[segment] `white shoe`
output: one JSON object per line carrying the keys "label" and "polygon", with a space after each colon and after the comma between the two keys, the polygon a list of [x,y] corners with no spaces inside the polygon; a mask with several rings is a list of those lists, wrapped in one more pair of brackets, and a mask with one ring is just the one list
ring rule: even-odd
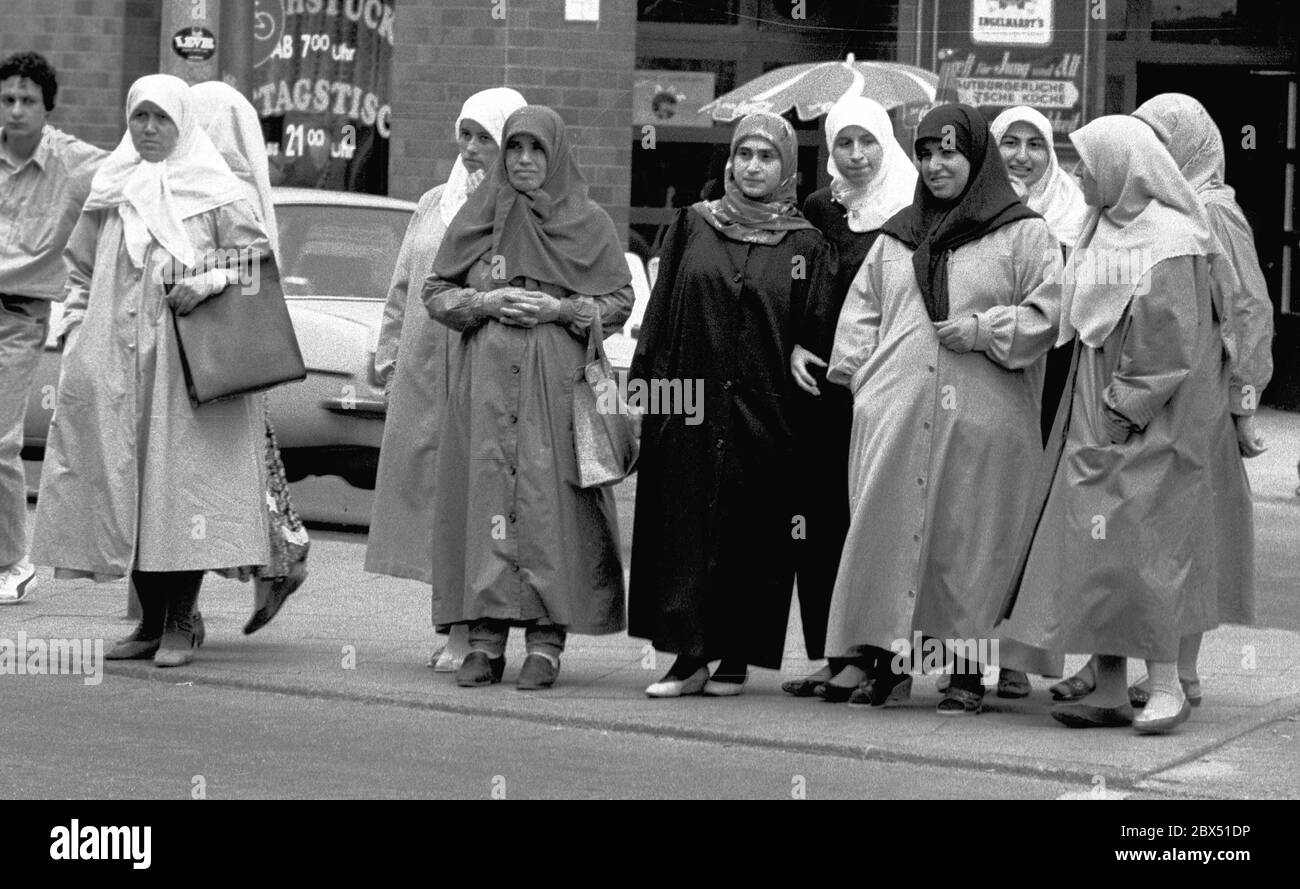
{"label": "white shoe", "polygon": [[673,698],[688,695],[700,694],[708,683],[710,674],[707,666],[701,668],[686,679],[664,679],[654,683],[646,688],[645,692],[648,697],[655,698]]}
{"label": "white shoe", "polygon": [[36,589],[36,568],[29,563],[21,562],[10,567],[0,574],[0,605],[11,605],[25,600]]}

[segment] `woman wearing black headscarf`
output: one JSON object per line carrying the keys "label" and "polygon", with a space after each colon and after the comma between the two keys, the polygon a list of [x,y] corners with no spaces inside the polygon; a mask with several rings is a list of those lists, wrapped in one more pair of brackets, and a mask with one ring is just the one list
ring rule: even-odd
{"label": "woman wearing black headscarf", "polygon": [[850,386],[854,395],[854,424],[850,461],[851,524],[832,598],[827,650],[832,656],[865,654],[871,667],[851,702],[878,706],[908,696],[913,655],[923,655],[926,668],[954,659],[957,672],[938,711],[947,716],[978,712],[982,699],[981,670],[1000,657],[991,632],[1001,601],[1001,569],[1014,555],[1016,531],[1027,506],[1025,479],[1042,453],[1038,421],[1045,354],[1055,339],[1058,321],[1060,253],[1045,221],[1021,202],[1007,179],[999,153],[978,110],[962,104],[937,107],[922,121],[914,148],[921,172],[913,204],[888,220],[847,295],[837,328],[827,380]]}
{"label": "woman wearing black headscarf", "polygon": [[[795,203],[796,141],[792,127],[776,114],[753,114],[738,123],[725,176],[725,196],[680,210],[666,238],[657,284],[648,305],[631,371],[631,379],[668,392],[673,384],[702,393],[702,410],[692,415],[653,405],[643,420],[633,546],[628,632],[679,656],[666,676],[646,689],[651,697],[740,694],[750,665],[779,669],[784,648],[797,547],[811,545],[795,487],[796,430],[789,413],[796,391],[788,363],[798,344],[827,355],[833,324],[826,302],[834,275],[833,260],[823,236],[800,214]],[[711,677],[708,661],[722,660]]]}

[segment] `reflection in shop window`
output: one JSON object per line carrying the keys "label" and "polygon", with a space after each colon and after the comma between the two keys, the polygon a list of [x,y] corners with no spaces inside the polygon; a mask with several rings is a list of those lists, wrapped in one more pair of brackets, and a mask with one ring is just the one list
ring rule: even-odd
{"label": "reflection in shop window", "polygon": [[1275,45],[1282,39],[1282,0],[1152,0],[1152,40],[1170,42],[1233,45]]}

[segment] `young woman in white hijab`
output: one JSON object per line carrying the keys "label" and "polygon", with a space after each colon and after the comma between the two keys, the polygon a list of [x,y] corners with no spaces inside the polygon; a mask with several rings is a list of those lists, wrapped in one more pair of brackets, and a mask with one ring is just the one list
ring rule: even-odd
{"label": "young woman in white hijab", "polygon": [[[254,107],[239,91],[221,81],[210,81],[191,86],[191,93],[199,123],[243,188],[245,198],[256,211],[268,235],[272,251],[278,263],[280,256],[277,224],[269,174],[269,164],[259,117]],[[254,571],[237,573],[238,579],[247,580],[251,573],[255,592],[254,612],[244,629],[245,635],[255,632],[274,618],[289,595],[296,591],[307,576],[306,562],[309,546],[308,535],[291,502],[287,479],[269,412],[269,398],[263,394],[262,403],[265,425],[266,500],[270,533],[270,562]]]}
{"label": "young woman in white hijab", "polygon": [[89,199],[64,251],[70,277],[61,332],[65,341],[56,406],[45,455],[32,559],[56,568],[56,576],[131,577],[143,608],[140,626],[105,655],[117,659],[153,657],[156,666],[178,666],[190,662],[197,635],[193,615],[204,571],[266,564],[269,557],[262,471],[263,420],[259,400],[249,396],[195,408],[189,400],[171,316],[186,313],[231,282],[232,274],[219,269],[179,279],[168,294],[162,282],[178,265],[193,270],[218,249],[263,253],[271,249],[265,230],[239,183],[199,125],[188,85],[171,75],[149,75],[132,84],[126,104],[127,135],[95,175]]}
{"label": "young woman in white hijab", "polygon": [[[1045,503],[1028,517],[1033,539],[1004,613],[1011,612],[999,633],[1048,651],[1095,654],[1096,687],[1084,697],[1055,705],[1051,715],[1070,728],[1132,726],[1140,733],[1166,733],[1188,718],[1191,703],[1176,673],[1180,636],[1218,625],[1217,532],[1213,511],[1204,508],[1214,497],[1214,474],[1210,467],[1218,420],[1226,420],[1223,345],[1212,297],[1215,278],[1226,272],[1202,205],[1150,128],[1130,116],[1105,116],[1070,134],[1081,158],[1077,176],[1092,213],[1066,269],[1060,343],[1079,336],[1071,400],[1048,445],[1053,470]],[[1127,697],[1125,657],[1146,659],[1151,699],[1136,718]]]}
{"label": "young woman in white hijab", "polygon": [[[375,365],[389,399],[379,462],[365,565],[366,571],[431,583],[433,477],[449,390],[450,352],[460,335],[444,325],[433,323],[418,295],[451,221],[497,160],[505,121],[513,111],[527,104],[522,94],[510,88],[491,88],[474,94],[464,103],[452,131],[460,150],[447,182],[425,192],[407,229],[389,291],[376,350]],[[447,644],[429,659],[438,672],[455,672],[469,649],[466,624],[452,628]],[[413,286],[417,300],[407,298]]]}
{"label": "young woman in white hijab", "polygon": [[[824,374],[832,342],[795,345],[790,367],[803,392],[797,393],[795,403],[798,454],[795,463],[806,475],[800,487],[807,501],[799,513],[806,519],[805,534],[798,550],[797,584],[806,653],[810,661],[823,657],[831,595],[850,518],[848,492],[849,443],[852,426],[852,396],[844,386],[825,385]],[[824,126],[831,184],[810,194],[802,212],[836,249],[837,271],[828,317],[837,318],[849,288],[885,221],[912,201],[917,178],[916,168],[895,138],[892,123],[884,107],[867,97],[853,96],[840,99],[828,112]],[[785,682],[782,690],[799,697],[817,696],[832,702],[845,702],[865,677],[864,669],[854,658],[831,658],[826,666],[806,677]]]}

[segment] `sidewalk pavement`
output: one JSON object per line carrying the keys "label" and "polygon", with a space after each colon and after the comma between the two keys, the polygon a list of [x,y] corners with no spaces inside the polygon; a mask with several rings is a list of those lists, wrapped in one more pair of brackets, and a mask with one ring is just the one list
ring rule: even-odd
{"label": "sidewalk pavement", "polygon": [[[450,674],[436,674],[425,665],[433,643],[426,590],[417,583],[363,573],[363,535],[315,531],[308,580],[272,625],[248,638],[239,633],[252,607],[249,586],[208,575],[201,602],[208,640],[189,667],[160,671],[147,662],[111,662],[101,688],[110,689],[116,677],[239,688],[319,698],[390,704],[454,714],[480,714],[549,725],[580,727],[868,760],[907,762],[1077,781],[1080,797],[1140,795],[1300,797],[1300,587],[1300,498],[1294,494],[1300,445],[1300,415],[1264,410],[1257,420],[1271,450],[1247,464],[1256,498],[1258,599],[1263,627],[1224,627],[1206,636],[1199,665],[1205,702],[1179,730],[1169,736],[1139,737],[1129,729],[1071,731],[1049,718],[1048,682],[1035,677],[1033,695],[1017,702],[986,696],[986,712],[975,718],[938,717],[933,677],[916,677],[912,703],[874,711],[788,697],[779,690],[780,681],[809,673],[794,608],[782,672],[754,670],[744,696],[728,699],[649,700],[642,689],[665,671],[672,659],[627,636],[571,637],[558,685],[548,692],[520,693],[512,686],[523,658],[521,634],[512,633],[504,684],[484,689],[460,689]],[[57,582],[43,568],[33,601],[0,610],[0,637],[103,637],[110,641],[130,631],[124,617],[125,583]],[[630,538],[630,497],[620,497],[623,540]],[[1083,658],[1070,657],[1066,670],[1075,670]],[[1131,681],[1144,669],[1131,662]]]}

